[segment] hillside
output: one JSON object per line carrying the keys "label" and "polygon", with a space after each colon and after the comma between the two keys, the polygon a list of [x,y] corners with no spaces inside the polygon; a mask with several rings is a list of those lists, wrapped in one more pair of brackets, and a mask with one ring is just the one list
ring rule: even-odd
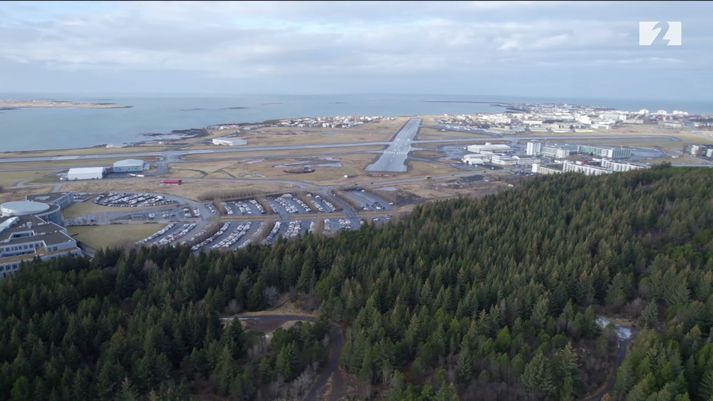
{"label": "hillside", "polygon": [[[293,398],[327,359],[329,321],[345,328],[341,365],[361,387],[354,397],[399,400],[581,400],[600,389],[615,365],[617,341],[613,329],[602,330],[594,323],[598,316],[618,317],[635,322],[637,335],[632,349],[617,372],[611,400],[711,401],[713,391],[713,170],[657,168],[648,171],[596,177],[569,175],[538,178],[512,190],[479,200],[458,199],[418,207],[408,218],[381,228],[370,227],[331,238],[309,236],[298,241],[282,241],[271,247],[251,247],[236,253],[192,256],[188,249],[143,249],[125,253],[111,250],[98,253],[94,260],[66,259],[27,266],[17,277],[0,281],[0,399],[21,400],[182,400],[199,393],[239,400]],[[262,310],[274,305],[283,293],[307,305],[318,305],[322,321],[277,331],[270,343],[236,324],[222,325],[219,318],[247,310]]]}

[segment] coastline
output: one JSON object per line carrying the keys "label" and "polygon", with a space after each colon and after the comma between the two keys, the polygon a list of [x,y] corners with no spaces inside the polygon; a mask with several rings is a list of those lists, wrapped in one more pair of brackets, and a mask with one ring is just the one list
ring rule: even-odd
{"label": "coastline", "polygon": [[0,99],[0,110],[4,111],[24,109],[37,109],[41,108],[46,109],[122,109],[133,108],[129,105],[123,105],[111,102],[82,102],[58,100],[48,100],[42,99],[22,100]]}

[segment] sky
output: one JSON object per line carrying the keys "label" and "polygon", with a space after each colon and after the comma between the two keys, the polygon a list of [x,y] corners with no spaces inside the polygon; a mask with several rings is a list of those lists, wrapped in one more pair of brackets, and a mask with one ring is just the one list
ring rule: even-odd
{"label": "sky", "polygon": [[[343,94],[355,93],[438,94],[603,98],[712,100],[713,94],[713,2],[503,2],[334,2],[256,3],[165,2],[1,2],[0,7],[0,93],[153,94]],[[638,46],[639,21],[682,21],[682,46]]]}

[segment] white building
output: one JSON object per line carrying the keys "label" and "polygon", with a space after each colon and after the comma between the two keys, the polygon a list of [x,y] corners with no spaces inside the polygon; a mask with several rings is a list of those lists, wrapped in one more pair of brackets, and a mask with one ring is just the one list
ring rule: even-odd
{"label": "white building", "polygon": [[244,139],[236,138],[230,138],[222,137],[220,138],[213,138],[212,141],[213,144],[219,146],[233,146],[244,145],[248,142]]}
{"label": "white building", "polygon": [[533,163],[532,166],[532,172],[536,174],[547,175],[557,174],[561,174],[563,171],[560,169],[556,167],[552,166],[544,166],[538,163]]}
{"label": "white building", "polygon": [[612,173],[613,172],[604,168],[596,166],[578,163],[574,163],[569,161],[564,161],[562,171],[566,173],[567,172],[572,172],[581,173],[588,176],[595,176]]}
{"label": "white building", "polygon": [[606,159],[601,160],[601,166],[606,169],[615,172],[624,172],[642,169],[644,169],[648,167],[640,165],[624,162],[616,162],[612,160]]}
{"label": "white building", "polygon": [[490,160],[490,155],[474,154],[466,154],[468,155],[464,155],[462,159],[463,163],[471,165],[481,165],[489,162]]}
{"label": "white building", "polygon": [[468,151],[474,153],[481,153],[485,151],[496,152],[507,152],[511,150],[511,147],[505,144],[494,144],[487,142],[483,145],[478,144],[474,145],[470,145],[466,147]]}
{"label": "white building", "polygon": [[67,174],[67,180],[81,180],[102,179],[106,173],[106,168],[102,167],[82,167],[80,168],[70,168]]}
{"label": "white building", "polygon": [[510,166],[519,164],[519,158],[516,156],[497,155],[493,155],[491,158],[491,163],[495,165],[501,165],[506,166],[510,165]]}
{"label": "white building", "polygon": [[539,155],[542,151],[542,143],[540,142],[527,142],[526,154],[529,156],[535,156]]}

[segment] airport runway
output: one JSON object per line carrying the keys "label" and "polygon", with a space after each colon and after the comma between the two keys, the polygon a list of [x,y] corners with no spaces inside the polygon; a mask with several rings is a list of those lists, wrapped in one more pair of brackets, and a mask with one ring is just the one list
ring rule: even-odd
{"label": "airport runway", "polygon": [[[412,145],[419,144],[448,143],[482,143],[486,141],[482,138],[467,138],[420,140],[413,140],[418,131],[421,119],[410,119],[399,132],[392,142],[361,142],[326,144],[291,145],[281,146],[242,146],[214,149],[175,150],[146,152],[122,153],[110,153],[64,156],[55,155],[51,156],[15,157],[0,158],[0,163],[48,162],[57,161],[112,159],[148,157],[157,157],[165,159],[170,163],[190,155],[242,153],[293,150],[349,148],[367,146],[389,146],[383,153],[391,155],[389,162],[384,164],[378,161],[370,166],[375,166],[375,168],[395,166],[400,162],[405,167],[404,162]],[[591,140],[604,141],[608,140],[614,143],[621,141],[645,141],[680,142],[678,137],[660,135],[600,136],[587,136],[571,135],[569,136],[507,136],[500,140],[514,143],[525,140],[533,140],[559,142],[568,140],[578,142]],[[406,171],[404,170],[368,170],[372,171]]]}
{"label": "airport runway", "polygon": [[412,150],[412,144],[420,128],[421,119],[417,118],[412,118],[406,123],[396,135],[393,140],[385,150],[377,161],[369,165],[366,170],[372,172],[407,172],[406,161],[408,157],[408,153]]}

